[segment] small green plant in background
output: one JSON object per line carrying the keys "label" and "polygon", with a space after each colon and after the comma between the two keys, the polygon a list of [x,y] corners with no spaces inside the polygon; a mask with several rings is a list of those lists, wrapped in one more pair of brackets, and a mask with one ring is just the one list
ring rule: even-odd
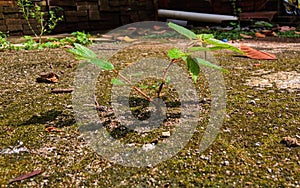
{"label": "small green plant in background", "polygon": [[216,39],[220,40],[227,39],[228,41],[231,40],[239,40],[244,38],[239,34],[243,34],[248,35],[254,37],[256,32],[254,31],[243,31],[238,29],[234,29],[229,31],[218,30],[212,29],[194,29],[193,31],[197,34],[205,33],[208,34],[213,34]]}
{"label": "small green plant in background", "polygon": [[89,38],[91,35],[88,33],[83,32],[85,31],[80,32],[82,31],[75,31],[77,32],[72,32],[71,35],[73,37],[67,37],[65,38],[60,40],[61,43],[67,43],[73,45],[76,43],[79,44],[86,46],[87,46],[93,43]]}
{"label": "small green plant in background", "polygon": [[[63,16],[61,16],[57,17],[57,12],[61,10],[61,8],[57,8],[48,12],[42,10],[42,7],[32,0],[18,0],[18,5],[30,29],[35,36],[39,38],[39,43],[41,43],[41,37],[45,34],[50,33],[57,25],[57,23],[63,19]],[[34,27],[32,21],[31,23],[31,19],[35,20],[37,25],[38,26]]]}
{"label": "small green plant in background", "polygon": [[[237,16],[238,17],[242,11],[240,7],[239,9],[237,5],[237,0],[230,0],[233,10],[233,15]],[[230,25],[236,29],[236,30],[240,30],[241,28],[241,24],[239,18],[238,20],[234,22],[230,22]]]}
{"label": "small green plant in background", "polygon": [[278,32],[277,35],[279,38],[300,38],[300,34],[296,34],[295,31],[286,31],[282,32]]}
{"label": "small green plant in background", "polygon": [[[160,98],[160,94],[164,85],[167,84],[168,80],[173,79],[168,77],[168,69],[175,63],[182,60],[185,62],[188,69],[195,83],[197,82],[198,75],[200,74],[200,70],[201,66],[205,66],[225,72],[227,71],[219,66],[212,63],[208,61],[204,58],[197,57],[193,57],[193,53],[200,51],[204,52],[216,50],[227,49],[242,54],[243,52],[237,48],[214,38],[212,34],[197,34],[181,26],[177,25],[173,23],[169,23],[168,26],[173,29],[177,32],[191,40],[193,45],[189,47],[185,52],[177,48],[174,48],[168,51],[168,56],[170,60],[170,64],[166,69],[161,82],[159,86],[151,87],[158,90],[157,94]],[[109,62],[105,60],[98,58],[94,52],[80,44],[75,43],[74,46],[76,47],[69,50],[70,53],[74,54],[77,59],[84,60],[90,63],[94,64],[100,68],[106,70],[112,70],[116,73],[118,73],[114,68],[114,66]],[[113,84],[125,84],[131,85],[130,81],[123,75],[119,74],[120,78],[124,80],[119,80],[115,78],[112,81]],[[153,100],[137,87],[133,86],[133,88],[150,101]],[[144,88],[148,88],[149,87],[141,86]]]}
{"label": "small green plant in background", "polygon": [[10,48],[10,44],[7,40],[7,34],[4,33],[0,31],[0,50],[9,49]]}
{"label": "small green plant in background", "polygon": [[262,27],[267,29],[271,29],[273,26],[274,25],[270,23],[265,21],[256,21],[253,25],[253,27]]}
{"label": "small green plant in background", "polygon": [[22,47],[26,50],[33,50],[39,48],[39,44],[32,38],[34,37],[28,36],[24,36],[24,37],[26,40],[27,41],[23,43],[24,47]]}
{"label": "small green plant in background", "polygon": [[75,46],[74,45],[74,44],[89,45],[93,43],[89,38],[90,34],[83,32],[76,31],[78,32],[76,32],[71,33],[72,37],[66,37],[61,39],[53,38],[47,38],[47,42],[39,42],[38,40],[31,36],[24,36],[25,42],[22,43],[22,45],[18,45],[12,44],[11,43],[7,41],[7,35],[1,32],[0,33],[0,50],[27,50],[31,50],[49,48],[58,48],[62,46],[69,45]]}
{"label": "small green plant in background", "polygon": [[83,32],[85,31],[79,32],[81,31],[77,31],[70,34],[75,38],[75,39],[74,43],[78,43],[86,46],[92,44],[92,42],[89,38],[91,35],[88,33]]}

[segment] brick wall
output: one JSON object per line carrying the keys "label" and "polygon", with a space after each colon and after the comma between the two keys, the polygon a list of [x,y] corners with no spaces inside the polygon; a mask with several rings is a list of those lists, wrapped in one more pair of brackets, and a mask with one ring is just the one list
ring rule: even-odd
{"label": "brick wall", "polygon": [[[64,9],[61,13],[64,17],[63,21],[58,24],[54,31],[56,33],[79,31],[83,30],[88,31],[112,29],[129,23],[140,21],[153,20],[155,15],[153,0],[32,0],[35,2],[39,2],[42,6],[44,10],[53,9],[51,8],[60,7]],[[5,32],[9,31],[12,34],[22,34],[27,35],[32,34],[17,5],[17,0],[0,0],[0,31]],[[35,26],[34,20],[30,20]]]}

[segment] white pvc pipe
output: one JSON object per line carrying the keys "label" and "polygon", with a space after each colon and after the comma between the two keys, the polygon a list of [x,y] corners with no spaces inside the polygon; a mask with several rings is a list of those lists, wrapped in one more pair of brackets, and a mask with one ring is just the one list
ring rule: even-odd
{"label": "white pvc pipe", "polygon": [[179,20],[171,19],[167,19],[167,22],[171,22],[181,26],[187,26],[187,21],[185,20]]}
{"label": "white pvc pipe", "polygon": [[227,15],[211,14],[201,13],[193,12],[179,11],[171,10],[159,9],[158,12],[158,16],[161,17],[171,18],[178,19],[184,19],[192,21],[207,22],[217,23],[221,23],[223,21],[229,21],[238,20],[238,17],[234,16]]}

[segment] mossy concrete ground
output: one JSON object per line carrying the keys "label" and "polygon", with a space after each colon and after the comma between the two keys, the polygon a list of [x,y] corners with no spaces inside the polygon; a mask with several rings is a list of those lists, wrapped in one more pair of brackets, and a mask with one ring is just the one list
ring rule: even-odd
{"label": "mossy concrete ground", "polygon": [[[254,60],[225,52],[214,54],[220,65],[229,70],[230,74],[224,74],[226,85],[227,98],[226,117],[220,132],[214,143],[205,152],[199,152],[199,144],[207,123],[210,106],[208,87],[204,77],[200,77],[198,86],[202,109],[197,130],[190,141],[179,153],[168,160],[152,167],[138,168],[125,167],[108,161],[95,152],[85,143],[74,118],[74,112],[72,108],[72,93],[56,94],[51,93],[52,88],[72,88],[76,69],[79,63],[64,49],[59,49],[27,51],[6,51],[0,52],[0,68],[1,72],[0,101],[0,185],[11,187],[76,187],[80,186],[117,187],[199,187],[203,186],[222,187],[289,187],[300,186],[300,155],[299,148],[290,148],[280,143],[283,137],[289,136],[299,139],[300,131],[300,110],[299,105],[300,97],[299,88],[279,88],[274,81],[269,87],[249,85],[248,80],[282,72],[300,74],[300,59],[299,52],[292,48],[275,52],[279,60],[270,61]],[[139,47],[119,53],[111,60],[118,68],[134,61],[136,56],[153,54],[166,58],[166,48],[154,46],[150,48]],[[96,93],[99,105],[108,106],[110,97],[109,89],[111,85],[109,79],[113,77],[113,73],[105,72],[99,75],[98,89]],[[36,79],[41,72],[56,72],[59,76],[59,83],[37,83]],[[136,133],[126,134],[133,137],[136,142],[149,143],[159,137],[160,131],[141,137]],[[21,175],[38,169],[42,170],[41,174],[23,181],[9,184],[9,180]],[[176,126],[176,117],[170,117],[168,127]],[[56,126],[60,131],[47,132],[46,127]],[[99,113],[100,117],[110,119],[108,115]],[[127,142],[132,138],[121,137]],[[107,125],[113,128],[113,120]],[[155,142],[163,141],[159,139]]]}

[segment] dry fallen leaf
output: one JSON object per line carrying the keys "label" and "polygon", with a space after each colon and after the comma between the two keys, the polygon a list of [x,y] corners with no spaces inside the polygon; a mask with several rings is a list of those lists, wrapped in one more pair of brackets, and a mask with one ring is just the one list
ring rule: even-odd
{"label": "dry fallen leaf", "polygon": [[133,30],[134,31],[138,29],[135,27],[128,27],[127,30]]}
{"label": "dry fallen leaf", "polygon": [[278,29],[282,32],[289,31],[293,31],[297,29],[294,27],[284,26],[282,26]]}
{"label": "dry fallen leaf", "polygon": [[48,132],[61,132],[62,130],[58,128],[51,126],[44,129]]}
{"label": "dry fallen leaf", "polygon": [[266,35],[258,32],[254,34],[256,35],[255,36],[258,38],[265,38],[266,36]]}
{"label": "dry fallen leaf", "polygon": [[138,39],[133,39],[127,36],[123,37],[122,35],[121,37],[117,37],[117,40],[119,40],[127,42],[133,42],[137,40]]}
{"label": "dry fallen leaf", "polygon": [[262,30],[261,33],[267,36],[277,36],[277,35],[274,31],[270,30]]}
{"label": "dry fallen leaf", "polygon": [[276,32],[272,32],[272,36],[277,37],[278,36]]}
{"label": "dry fallen leaf", "polygon": [[113,39],[113,36],[111,35],[102,35],[103,38],[109,39]]}
{"label": "dry fallen leaf", "polygon": [[127,36],[125,36],[123,40],[126,42],[133,42],[137,40],[138,39],[133,39]]}
{"label": "dry fallen leaf", "polygon": [[52,83],[57,83],[59,78],[60,77],[56,74],[52,72],[48,73],[42,73],[38,79],[37,77],[37,82]]}
{"label": "dry fallen leaf", "polygon": [[51,93],[72,93],[74,90],[74,88],[66,88],[68,89],[60,88],[55,88],[57,89],[53,89],[52,88]]}
{"label": "dry fallen leaf", "polygon": [[274,60],[278,58],[273,54],[272,54],[265,52],[260,51],[247,46],[243,44],[241,44],[240,49],[240,50],[244,52],[246,56],[253,59],[268,60]]}
{"label": "dry fallen leaf", "polygon": [[243,38],[248,39],[252,39],[253,37],[249,35],[243,34],[241,32],[240,36]]}
{"label": "dry fallen leaf", "polygon": [[34,171],[33,171],[29,173],[27,173],[17,177],[18,178],[15,178],[9,181],[9,183],[11,183],[24,180],[30,178],[39,174],[43,171],[39,170],[36,170]]}
{"label": "dry fallen leaf", "polygon": [[296,138],[286,137],[284,137],[281,141],[280,143],[284,144],[288,147],[299,147],[300,146],[300,142],[299,144]]}
{"label": "dry fallen leaf", "polygon": [[154,31],[155,29],[156,31],[161,29],[161,27],[160,26],[154,25],[153,27]]}

